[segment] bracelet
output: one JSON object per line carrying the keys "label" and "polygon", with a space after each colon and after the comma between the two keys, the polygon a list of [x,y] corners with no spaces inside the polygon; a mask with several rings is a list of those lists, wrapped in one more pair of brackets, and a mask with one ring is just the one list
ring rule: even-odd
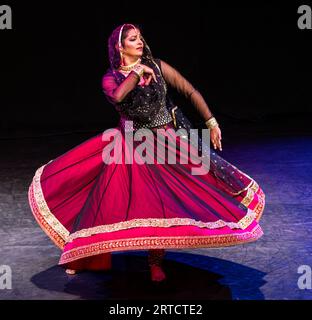
{"label": "bracelet", "polygon": [[138,75],[141,80],[142,75],[143,77],[144,72],[144,68],[139,64],[135,66],[132,70],[133,71]]}
{"label": "bracelet", "polygon": [[218,122],[216,121],[215,117],[212,117],[205,122],[205,123],[208,129],[212,129],[217,126],[218,126]]}

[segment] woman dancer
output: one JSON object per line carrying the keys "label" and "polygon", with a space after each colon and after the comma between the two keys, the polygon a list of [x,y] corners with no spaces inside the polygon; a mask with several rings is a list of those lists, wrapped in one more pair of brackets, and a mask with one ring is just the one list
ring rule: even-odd
{"label": "woman dancer", "polygon": [[[168,107],[167,85],[173,87],[186,97],[203,118],[203,122],[210,131],[210,137],[213,148],[221,150],[221,131],[217,121],[202,96],[178,71],[162,60],[154,58],[139,28],[131,24],[124,24],[113,31],[108,42],[110,68],[103,77],[103,90],[109,102],[113,104],[120,116],[119,125],[114,129],[97,135],[47,163],[38,169],[29,188],[29,202],[35,218],[46,233],[63,251],[59,262],[71,275],[81,270],[107,270],[111,268],[111,253],[116,251],[147,250],[152,281],[163,281],[166,276],[161,263],[167,249],[210,247],[220,247],[256,241],[263,233],[258,223],[264,208],[264,194],[256,181],[222,158],[213,150],[203,148],[202,155],[209,156],[209,170],[194,174],[193,170],[200,167],[189,160],[197,153],[189,135],[179,136],[176,131],[178,127],[175,112]],[[144,156],[138,152],[139,142],[134,139],[132,149],[128,147],[127,137],[142,131],[138,129],[150,130],[151,134],[146,136]],[[171,164],[162,152],[159,161],[154,161],[154,147],[158,142],[164,151],[187,161]],[[123,161],[111,161],[111,147],[112,138],[119,143],[120,149],[114,149]],[[133,153],[136,161],[126,163]]]}

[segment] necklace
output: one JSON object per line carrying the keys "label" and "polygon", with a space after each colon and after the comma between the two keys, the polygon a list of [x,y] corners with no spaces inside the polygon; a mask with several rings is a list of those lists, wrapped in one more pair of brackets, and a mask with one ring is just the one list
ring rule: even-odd
{"label": "necklace", "polygon": [[129,65],[124,65],[126,66],[121,65],[119,68],[120,70],[127,71],[131,71],[135,66],[141,62],[141,61],[140,57],[137,61]]}

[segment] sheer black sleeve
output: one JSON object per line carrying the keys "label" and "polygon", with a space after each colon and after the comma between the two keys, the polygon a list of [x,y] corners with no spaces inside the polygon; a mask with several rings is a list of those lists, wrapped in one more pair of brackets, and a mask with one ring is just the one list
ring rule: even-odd
{"label": "sheer black sleeve", "polygon": [[122,102],[128,94],[128,93],[134,89],[139,81],[139,77],[138,76],[135,72],[131,72],[125,79],[122,83],[118,85],[114,76],[112,73],[108,73],[103,76],[102,81],[102,87],[105,94],[107,98],[110,102],[114,104]]}
{"label": "sheer black sleeve", "polygon": [[213,115],[204,99],[200,93],[200,92],[195,89],[190,82],[183,77],[177,70],[162,60],[158,60],[160,61],[161,70],[164,78],[167,83],[174,88],[180,93],[184,95],[186,98],[190,99],[193,105],[203,118],[205,122],[213,116]]}

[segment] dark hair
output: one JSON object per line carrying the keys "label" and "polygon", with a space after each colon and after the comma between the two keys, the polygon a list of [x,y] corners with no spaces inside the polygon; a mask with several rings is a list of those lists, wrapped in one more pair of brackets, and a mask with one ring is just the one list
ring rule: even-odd
{"label": "dark hair", "polygon": [[[118,69],[121,63],[121,59],[119,50],[118,46],[119,36],[120,31],[123,25],[121,25],[116,28],[113,31],[110,36],[108,40],[108,52],[110,63],[111,68],[114,69]],[[121,42],[123,46],[124,42],[124,41],[127,36],[129,30],[133,29],[133,26],[141,31],[141,36],[142,34],[142,28],[139,26],[135,24],[125,24],[121,35]],[[144,45],[142,58],[145,59],[150,60],[152,59],[152,55],[150,50],[143,37],[142,35],[142,40]]]}

